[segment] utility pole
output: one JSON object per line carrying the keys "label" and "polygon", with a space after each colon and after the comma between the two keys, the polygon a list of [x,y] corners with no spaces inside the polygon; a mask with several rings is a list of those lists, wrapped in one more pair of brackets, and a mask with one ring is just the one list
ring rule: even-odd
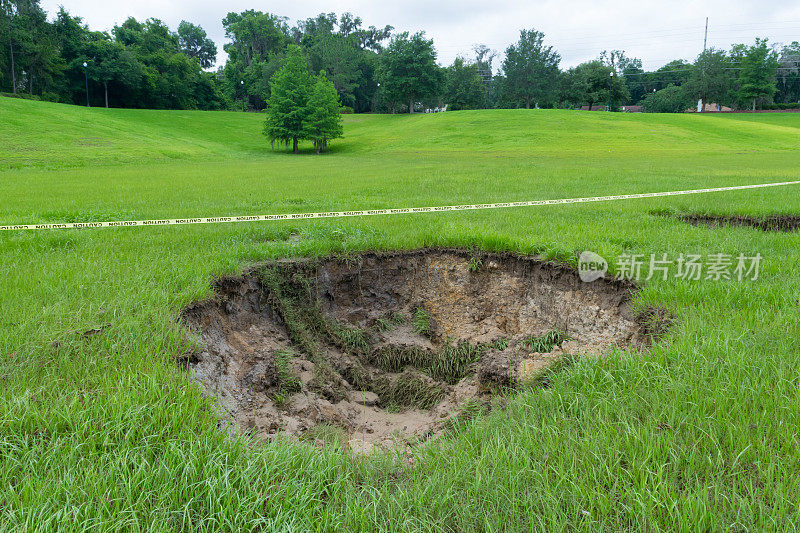
{"label": "utility pole", "polygon": [[[703,53],[705,53],[707,47],[708,25],[708,17],[706,17],[705,25],[704,38]],[[697,112],[703,112],[704,104],[702,97],[698,101],[698,105]],[[704,79],[704,68],[701,74]]]}
{"label": "utility pole", "polygon": [[88,84],[88,66],[87,62],[83,62],[83,64],[85,71],[85,79],[86,91],[87,107],[90,107],[89,95]]}
{"label": "utility pole", "polygon": [[9,29],[9,36],[10,58],[11,65],[12,85],[12,90],[13,94],[17,94],[17,83],[15,71],[15,63],[13,43],[14,37],[14,29],[13,27],[15,14],[12,6],[12,10],[10,14]]}

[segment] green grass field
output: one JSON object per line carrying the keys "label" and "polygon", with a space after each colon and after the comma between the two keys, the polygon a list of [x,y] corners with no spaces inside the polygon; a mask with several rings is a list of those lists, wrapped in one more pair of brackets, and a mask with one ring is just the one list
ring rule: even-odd
{"label": "green grass field", "polygon": [[[413,530],[436,531],[565,530],[800,530],[800,233],[771,233],[743,227],[696,227],[656,213],[800,214],[800,186],[789,187],[604,203],[354,219],[112,229],[0,232],[0,528],[27,530]],[[279,441],[267,445],[218,431],[210,402],[175,361],[193,349],[197,340],[176,323],[181,308],[211,294],[212,278],[270,258],[442,245],[517,251],[577,265],[576,251],[592,250],[612,260],[622,253],[763,255],[758,281],[646,281],[637,295],[637,305],[665,306],[677,319],[669,333],[650,349],[582,360],[551,376],[549,389],[532,386],[513,397],[505,410],[496,410],[415,451],[412,462],[402,455],[358,456],[336,446],[321,448]],[[272,151],[261,132],[262,116],[245,113],[92,109],[0,98],[0,224],[235,215],[457,204],[634,193],[794,180],[800,175],[800,114],[672,115],[584,113],[565,111],[477,111],[430,115],[345,117],[345,136],[324,156]]]}

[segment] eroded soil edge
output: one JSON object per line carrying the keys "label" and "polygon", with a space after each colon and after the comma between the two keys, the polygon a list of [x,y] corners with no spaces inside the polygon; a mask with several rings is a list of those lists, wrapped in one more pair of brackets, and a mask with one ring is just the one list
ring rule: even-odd
{"label": "eroded soil edge", "polygon": [[444,430],[451,418],[488,400],[491,394],[533,378],[551,364],[583,354],[602,354],[614,346],[639,346],[647,342],[654,327],[652,312],[644,321],[633,316],[630,306],[633,286],[613,279],[584,284],[569,267],[511,254],[474,253],[461,250],[422,250],[405,252],[366,253],[345,259],[282,260],[251,268],[243,276],[217,280],[215,298],[192,305],[184,311],[182,320],[201,335],[205,347],[188,362],[191,373],[214,396],[235,430],[268,437],[281,434],[299,437],[334,427],[355,449],[364,451],[402,441],[427,438]]}
{"label": "eroded soil edge", "polygon": [[709,226],[713,227],[726,226],[733,226],[750,227],[769,232],[790,232],[800,229],[800,216],[794,215],[773,215],[762,217],[756,217],[740,215],[687,214],[677,216],[684,222],[697,226]]}

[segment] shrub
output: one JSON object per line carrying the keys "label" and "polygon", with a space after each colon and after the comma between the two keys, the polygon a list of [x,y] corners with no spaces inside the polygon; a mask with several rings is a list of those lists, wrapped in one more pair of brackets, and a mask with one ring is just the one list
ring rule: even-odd
{"label": "shrub", "polygon": [[644,98],[643,105],[643,111],[653,113],[681,113],[692,108],[695,104],[694,100],[679,86],[671,85],[661,90],[649,94]]}

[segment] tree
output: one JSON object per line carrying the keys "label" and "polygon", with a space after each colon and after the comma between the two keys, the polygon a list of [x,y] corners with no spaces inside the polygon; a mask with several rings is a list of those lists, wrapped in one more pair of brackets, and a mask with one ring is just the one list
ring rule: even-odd
{"label": "tree", "polygon": [[419,32],[410,37],[408,31],[394,37],[387,48],[380,56],[380,79],[387,97],[393,101],[407,101],[409,108],[409,113],[413,113],[416,100],[437,96],[442,80],[442,74],[436,63],[436,53],[432,40],[425,39],[424,32]]}
{"label": "tree", "polygon": [[[620,50],[602,51],[599,58],[616,73],[622,76],[629,91],[629,101],[636,102],[640,101],[645,93],[646,80],[644,78],[644,71],[642,68],[642,61],[637,58],[630,58],[626,56],[624,51]],[[626,102],[617,101],[618,104]]]}
{"label": "tree", "polygon": [[361,68],[363,52],[358,46],[358,40],[351,34],[360,27],[361,19],[348,13],[342,15],[340,24],[334,13],[319,15],[315,18],[300,22],[294,32],[299,38],[301,46],[307,54],[312,71],[325,70],[334,85],[343,104],[353,107],[356,103],[354,93],[366,81]]}
{"label": "tree", "polygon": [[771,100],[777,91],[776,82],[776,75],[779,64],[776,53],[768,47],[767,39],[756,38],[755,44],[747,48],[742,58],[739,79],[738,97],[741,102],[752,101],[752,110],[756,109],[757,100]]}
{"label": "tree", "polygon": [[324,71],[320,71],[310,91],[304,115],[303,137],[312,141],[316,149],[317,154],[326,150],[329,140],[342,137],[343,131],[341,112],[337,91],[332,81],[328,80]]}
{"label": "tree", "polygon": [[108,89],[109,83],[115,83],[124,87],[133,88],[140,82],[142,74],[140,63],[136,61],[134,54],[119,43],[107,40],[93,42],[88,51],[93,59],[87,70],[87,74],[94,81],[103,85],[105,107],[109,108],[109,93]]}
{"label": "tree", "polygon": [[232,41],[224,45],[224,50],[228,55],[228,59],[223,69],[225,88],[230,99],[245,101],[259,109],[265,105],[270,93],[269,81],[282,64],[287,45],[292,42],[286,18],[271,14],[252,10],[248,10],[240,13],[228,13],[223,20],[225,36]]}
{"label": "tree", "polygon": [[446,70],[444,96],[448,104],[453,110],[476,109],[482,108],[485,101],[485,89],[483,79],[479,73],[477,63],[467,63],[462,57],[457,57],[451,66]]}
{"label": "tree", "polygon": [[671,85],[663,89],[646,95],[643,100],[643,111],[653,113],[682,113],[693,106],[693,98],[687,94],[687,91],[682,87]]}
{"label": "tree", "polygon": [[688,80],[694,68],[692,64],[682,60],[674,60],[652,72],[648,72],[645,77],[648,81],[647,91],[650,92],[654,89],[659,90],[667,87],[671,85],[680,86]]}
{"label": "tree", "polygon": [[47,16],[37,0],[0,0],[0,27],[3,31],[4,48],[8,53],[8,71],[10,75],[10,87],[14,93],[27,86],[29,94],[60,90],[63,81],[64,61],[60,54],[52,26],[47,20]]}
{"label": "tree", "polygon": [[304,123],[306,116],[310,85],[310,78],[307,68],[307,62],[300,48],[295,45],[288,45],[284,64],[271,78],[271,94],[268,101],[264,132],[272,143],[278,141],[286,143],[293,142],[293,153],[299,153],[299,141],[304,135]]}
{"label": "tree", "polygon": [[576,104],[588,103],[590,111],[594,104],[609,102],[612,110],[620,102],[626,101],[630,98],[627,87],[623,79],[615,74],[612,67],[603,64],[602,60],[596,60],[583,63],[566,72],[564,84],[564,100]]}
{"label": "tree", "polygon": [[778,92],[776,99],[782,103],[797,103],[800,99],[800,42],[795,41],[788,45],[784,46],[780,54],[777,81]]}
{"label": "tree", "polygon": [[706,103],[715,102],[721,105],[729,102],[732,85],[732,79],[730,75],[730,61],[725,51],[710,48],[699,55],[696,61],[688,79],[683,86],[687,95],[694,97],[695,101],[699,99]]}
{"label": "tree", "polygon": [[[2,48],[0,52],[0,59],[3,67],[0,71],[0,82],[2,82],[2,87],[10,87],[12,92],[16,95],[17,89],[17,83],[16,62],[14,46],[16,36],[15,33],[14,18],[16,15],[16,7],[14,3],[8,0],[0,0],[0,35],[5,36]],[[8,82],[5,78],[8,73]]]}
{"label": "tree", "polygon": [[298,22],[296,27],[291,30],[292,37],[301,47],[307,55],[312,71],[325,70],[329,78],[334,84],[339,95],[340,102],[358,112],[374,110],[378,85],[375,78],[378,54],[382,49],[381,42],[388,38],[393,28],[389,25],[380,30],[371,25],[368,29],[362,28],[362,19],[349,13],[344,13],[339,17],[334,13],[321,13],[315,17]]}
{"label": "tree", "polygon": [[505,74],[505,84],[504,91],[505,97],[524,103],[525,108],[529,109],[532,103],[538,104],[552,104],[556,99],[558,91],[558,83],[560,56],[551,47],[543,44],[544,34],[534,30],[521,30],[519,42],[506,48],[506,56],[502,66]]}
{"label": "tree", "polygon": [[216,46],[212,40],[208,38],[206,32],[199,26],[182,20],[178,27],[178,34],[179,44],[182,52],[188,56],[197,59],[201,67],[205,69],[210,68],[215,62],[217,53]]}

